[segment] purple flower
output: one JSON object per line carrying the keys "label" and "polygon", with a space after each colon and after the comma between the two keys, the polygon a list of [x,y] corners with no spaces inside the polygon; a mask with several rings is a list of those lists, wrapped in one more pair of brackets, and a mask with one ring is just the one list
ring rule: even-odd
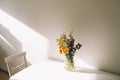
{"label": "purple flower", "polygon": [[82,45],[79,43],[78,43],[75,48],[79,50],[80,49]]}

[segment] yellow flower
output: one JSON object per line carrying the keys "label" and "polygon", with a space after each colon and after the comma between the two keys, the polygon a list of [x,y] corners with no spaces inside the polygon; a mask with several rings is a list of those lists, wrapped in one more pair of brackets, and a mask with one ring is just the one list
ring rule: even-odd
{"label": "yellow flower", "polygon": [[59,51],[61,55],[63,52],[63,45],[61,43],[59,46]]}
{"label": "yellow flower", "polygon": [[59,42],[59,39],[56,39],[56,42]]}
{"label": "yellow flower", "polygon": [[59,43],[62,43],[63,40],[62,37],[59,39]]}
{"label": "yellow flower", "polygon": [[67,54],[69,52],[69,48],[68,47],[61,44],[59,46],[59,50],[60,54]]}
{"label": "yellow flower", "polygon": [[63,49],[63,53],[66,54],[69,52],[69,48],[68,47],[64,47]]}
{"label": "yellow flower", "polygon": [[64,34],[62,35],[63,39],[66,39],[66,34]]}
{"label": "yellow flower", "polygon": [[62,50],[60,48],[59,53],[62,54]]}

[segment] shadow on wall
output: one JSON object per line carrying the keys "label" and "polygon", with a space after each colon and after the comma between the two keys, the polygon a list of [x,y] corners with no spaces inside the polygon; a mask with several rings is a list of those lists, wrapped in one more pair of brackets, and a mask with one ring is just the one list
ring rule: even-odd
{"label": "shadow on wall", "polygon": [[[4,45],[4,51],[7,51],[3,54],[6,56],[9,56],[10,55],[20,51],[26,51],[27,53],[27,59],[30,64],[37,62],[42,59],[43,59],[47,58],[48,50],[49,43],[48,39],[34,31],[24,24],[12,17],[6,13],[4,11],[0,10],[0,23],[2,26],[0,28],[1,39],[0,43],[1,48],[1,50]],[[5,43],[7,44],[4,44]]]}
{"label": "shadow on wall", "polygon": [[[10,50],[5,53],[10,53],[12,52],[10,51],[15,51],[11,53],[15,53],[16,53],[22,50],[22,45],[20,41],[6,28],[1,25],[0,26],[0,30],[1,38],[4,42],[5,43],[8,45],[8,49],[7,47],[8,50],[10,46],[11,50]],[[2,46],[4,46],[3,49],[6,49],[7,45],[6,48],[2,42],[0,43],[2,48]]]}

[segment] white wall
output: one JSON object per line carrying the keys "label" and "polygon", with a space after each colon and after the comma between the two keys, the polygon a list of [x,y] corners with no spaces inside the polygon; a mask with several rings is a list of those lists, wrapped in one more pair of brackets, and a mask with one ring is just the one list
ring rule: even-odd
{"label": "white wall", "polygon": [[120,39],[119,35],[120,33],[120,9],[119,11],[120,5],[119,6],[120,2],[119,0],[69,0],[20,0],[1,0],[0,3],[0,8],[4,11],[17,19],[30,27],[44,36],[47,37],[50,42],[50,46],[49,57],[51,57],[55,59],[63,59],[63,56],[59,55],[57,46],[55,40],[55,39],[60,36],[58,35],[64,32],[69,33],[72,29],[74,30],[74,34],[73,34],[76,39],[76,41],[81,43],[83,45],[81,49],[78,51],[79,55],[79,58],[92,65],[100,69],[101,69],[118,73],[120,73],[120,65],[119,61],[120,51],[119,43]]}

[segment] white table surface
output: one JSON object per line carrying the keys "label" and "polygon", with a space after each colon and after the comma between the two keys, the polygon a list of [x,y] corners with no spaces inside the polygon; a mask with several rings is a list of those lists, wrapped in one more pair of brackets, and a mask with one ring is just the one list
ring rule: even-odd
{"label": "white table surface", "polygon": [[12,76],[9,80],[120,80],[120,76],[118,75],[113,74],[99,71],[89,70],[78,70],[75,72],[68,71],[64,68],[64,64],[62,62],[54,61],[41,61],[38,63],[34,64],[23,70]]}

